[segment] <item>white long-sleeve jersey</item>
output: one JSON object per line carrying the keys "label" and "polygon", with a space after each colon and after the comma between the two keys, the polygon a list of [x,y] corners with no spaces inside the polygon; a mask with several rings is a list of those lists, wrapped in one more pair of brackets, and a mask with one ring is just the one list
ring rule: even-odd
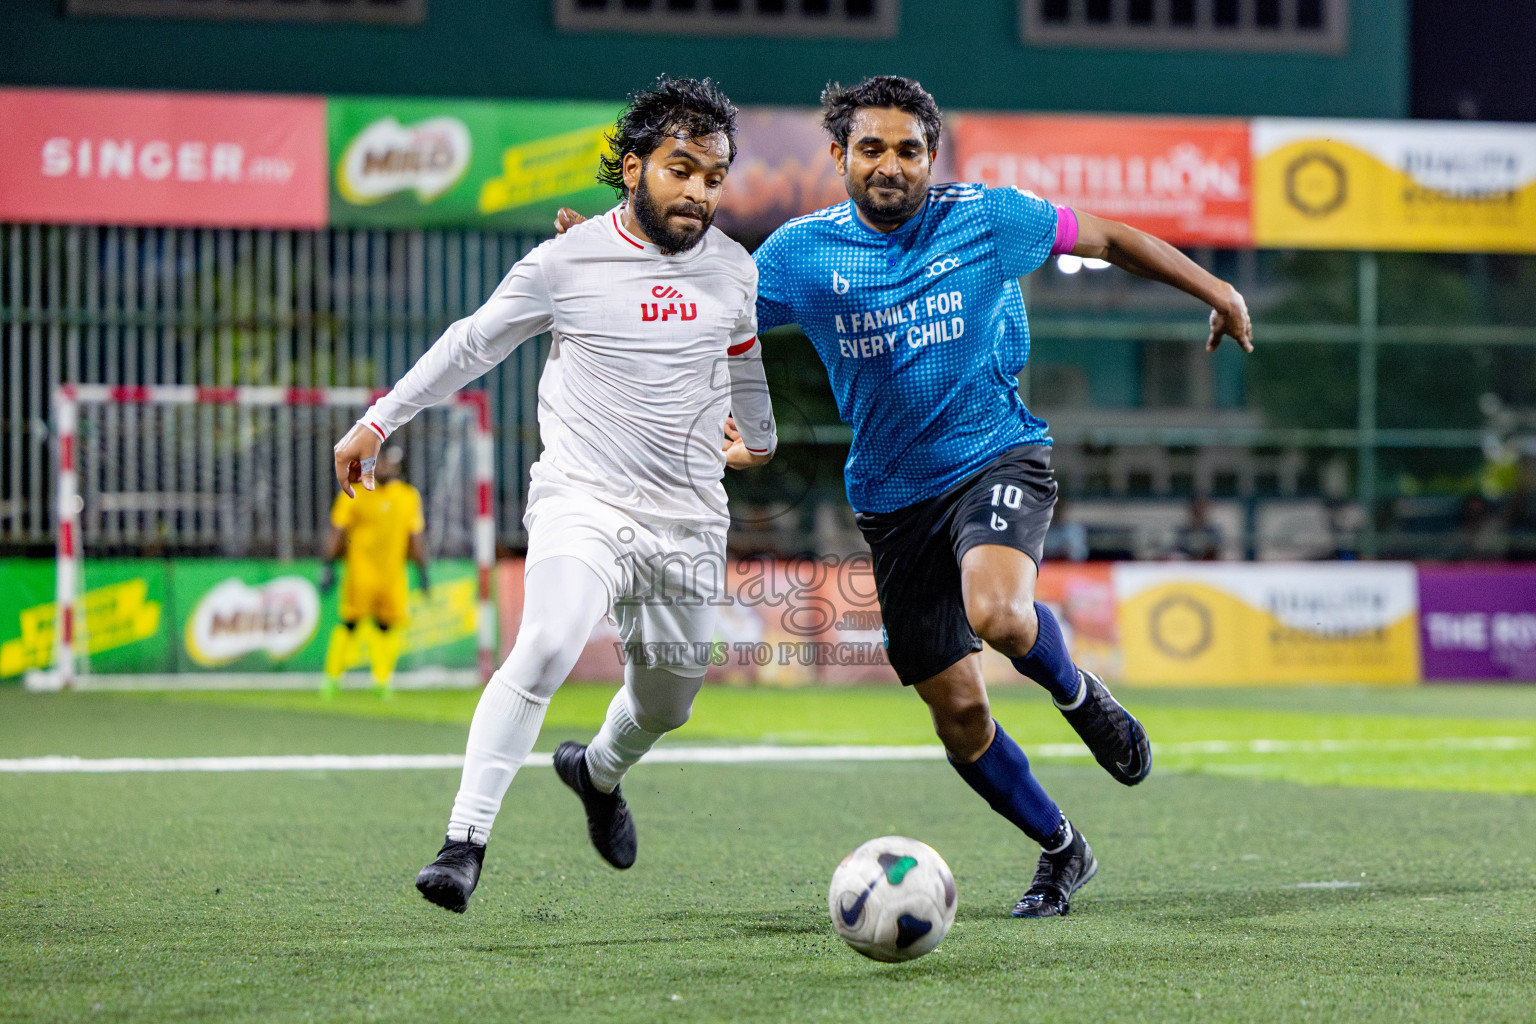
{"label": "white long-sleeve jersey", "polygon": [[453,323],[392,390],[369,409],[362,421],[386,438],[422,409],[440,403],[506,358],[522,342],[548,330],[554,341],[538,387],[538,417],[544,451],[532,468],[530,503],[553,486],[573,487],[637,515],[705,528],[723,528],[729,521],[723,485],[724,458],[721,448],[725,416],[733,415],[745,446],[760,455],[776,448],[776,430],[756,334],[757,269],[744,248],[713,227],[692,250],[672,256],[624,231],[618,208],[540,245],[513,266],[487,301],[473,315]]}

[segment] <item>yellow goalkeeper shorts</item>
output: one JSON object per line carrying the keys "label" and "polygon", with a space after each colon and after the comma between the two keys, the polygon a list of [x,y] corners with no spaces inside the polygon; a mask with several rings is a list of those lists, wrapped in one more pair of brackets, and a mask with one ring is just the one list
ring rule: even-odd
{"label": "yellow goalkeeper shorts", "polygon": [[408,578],[404,572],[387,576],[375,572],[359,571],[349,568],[342,583],[339,612],[342,622],[355,623],[365,618],[371,618],[381,626],[392,627],[405,624],[407,618]]}

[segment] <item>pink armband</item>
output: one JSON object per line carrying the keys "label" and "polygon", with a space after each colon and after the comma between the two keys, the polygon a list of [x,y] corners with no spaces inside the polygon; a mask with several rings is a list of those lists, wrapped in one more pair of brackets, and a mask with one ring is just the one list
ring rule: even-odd
{"label": "pink armband", "polygon": [[1075,246],[1078,238],[1079,226],[1075,212],[1070,207],[1056,206],[1057,220],[1055,240],[1051,249],[1051,255],[1070,254]]}

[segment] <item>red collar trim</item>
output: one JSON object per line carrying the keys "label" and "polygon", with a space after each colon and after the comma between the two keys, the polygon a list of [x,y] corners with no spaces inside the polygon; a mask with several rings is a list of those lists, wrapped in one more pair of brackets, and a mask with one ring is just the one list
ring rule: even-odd
{"label": "red collar trim", "polygon": [[629,235],[621,226],[617,216],[617,211],[611,212],[611,219],[614,227],[617,232],[624,240],[638,249],[645,251],[646,246]]}

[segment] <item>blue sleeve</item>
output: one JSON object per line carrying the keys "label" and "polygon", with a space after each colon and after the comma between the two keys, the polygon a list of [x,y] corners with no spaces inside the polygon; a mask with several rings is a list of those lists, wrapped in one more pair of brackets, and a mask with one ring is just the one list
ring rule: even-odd
{"label": "blue sleeve", "polygon": [[1053,204],[1016,188],[988,188],[986,195],[986,206],[991,225],[995,248],[1000,258],[1005,277],[1017,277],[1030,273],[1042,265],[1048,257],[1054,244],[1057,230],[1057,213]]}
{"label": "blue sleeve", "polygon": [[757,307],[757,331],[764,333],[777,327],[797,322],[789,293],[789,268],[786,254],[793,247],[783,239],[782,229],[773,233],[756,251],[753,257],[759,273]]}

